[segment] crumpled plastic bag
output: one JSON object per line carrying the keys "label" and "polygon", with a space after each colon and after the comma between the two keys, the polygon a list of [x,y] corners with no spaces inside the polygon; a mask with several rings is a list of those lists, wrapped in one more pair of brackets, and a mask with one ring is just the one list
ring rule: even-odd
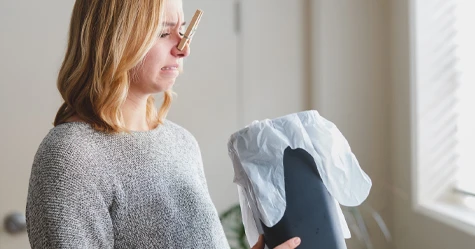
{"label": "crumpled plastic bag", "polygon": [[228,144],[228,151],[234,167],[234,181],[238,186],[239,199],[246,233],[250,245],[257,243],[259,234],[264,234],[259,221],[263,222],[267,227],[272,227],[283,217],[286,207],[283,158],[284,150],[289,146],[293,149],[301,148],[308,152],[313,158],[325,186],[330,194],[334,197],[344,237],[349,239],[350,233],[339,204],[346,206],[358,206],[367,198],[372,184],[371,180],[361,168],[347,141],[334,124],[319,115],[318,111],[312,110],[291,114],[271,120],[255,121],[243,129],[231,135]]}

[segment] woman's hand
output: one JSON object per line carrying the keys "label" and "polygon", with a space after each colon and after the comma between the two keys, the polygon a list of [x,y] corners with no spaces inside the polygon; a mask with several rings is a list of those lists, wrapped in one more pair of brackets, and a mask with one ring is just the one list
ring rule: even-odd
{"label": "woman's hand", "polygon": [[[295,237],[274,248],[275,249],[293,249],[300,245],[300,238],[296,237]],[[252,249],[264,249],[265,246],[264,239],[263,235],[260,235],[260,236],[257,243]]]}

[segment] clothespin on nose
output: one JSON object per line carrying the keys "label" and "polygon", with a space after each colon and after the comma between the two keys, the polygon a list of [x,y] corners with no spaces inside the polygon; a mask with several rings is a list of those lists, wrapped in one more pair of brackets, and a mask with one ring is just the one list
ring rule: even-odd
{"label": "clothespin on nose", "polygon": [[201,18],[203,14],[203,11],[199,9],[197,9],[191,21],[191,22],[186,31],[178,46],[177,45],[178,50],[182,51],[186,45],[187,43],[191,42],[191,40],[194,34],[195,33]]}

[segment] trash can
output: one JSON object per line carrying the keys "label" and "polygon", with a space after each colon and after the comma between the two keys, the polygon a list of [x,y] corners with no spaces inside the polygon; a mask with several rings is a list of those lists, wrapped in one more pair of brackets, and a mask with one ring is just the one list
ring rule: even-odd
{"label": "trash can", "polygon": [[317,111],[312,110],[288,115],[270,120],[257,121],[231,135],[228,144],[229,155],[233,163],[235,176],[234,181],[238,186],[239,196],[244,225],[249,243],[253,246],[257,241],[259,234],[263,234],[267,248],[274,248],[289,239],[296,236],[301,238],[299,249],[346,249],[345,239],[351,236],[339,205],[354,206],[360,205],[368,196],[371,185],[371,180],[360,167],[346,140],[333,123],[321,117]]}

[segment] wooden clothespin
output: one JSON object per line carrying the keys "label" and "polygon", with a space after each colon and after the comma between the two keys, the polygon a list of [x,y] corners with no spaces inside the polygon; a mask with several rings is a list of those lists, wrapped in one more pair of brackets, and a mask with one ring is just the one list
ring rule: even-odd
{"label": "wooden clothespin", "polygon": [[197,28],[201,18],[203,14],[203,11],[199,9],[197,9],[186,31],[177,48],[178,48],[178,50],[182,51],[187,43],[187,42],[191,41],[192,38]]}

